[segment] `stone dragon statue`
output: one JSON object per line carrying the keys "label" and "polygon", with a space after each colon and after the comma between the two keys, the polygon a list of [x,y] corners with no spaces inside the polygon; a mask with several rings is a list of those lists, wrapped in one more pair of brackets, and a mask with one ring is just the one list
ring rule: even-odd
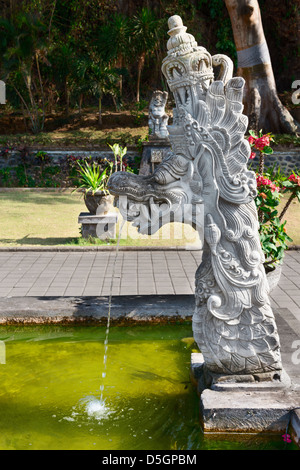
{"label": "stone dragon statue", "polygon": [[[269,287],[263,265],[264,259],[259,239],[257,213],[254,201],[256,194],[256,181],[254,173],[246,168],[251,148],[244,137],[249,120],[242,114],[243,108],[242,101],[244,81],[241,77],[232,78],[233,62],[225,55],[211,56],[204,47],[198,46],[193,36],[187,33],[180,17],[176,15],[169,19],[168,56],[162,61],[162,71],[174,96],[176,105],[173,115],[173,124],[168,126],[172,149],[152,175],[145,177],[124,172],[118,172],[112,175],[109,181],[109,191],[113,195],[123,217],[132,222],[141,233],[155,233],[165,222],[178,221],[191,224],[198,231],[203,243],[202,261],[196,272],[195,291],[196,306],[193,318],[193,331],[194,337],[204,357],[206,374],[210,377],[244,377],[246,381],[280,381],[282,369],[279,337],[268,295]],[[213,66],[220,68],[218,80],[214,80]]]}

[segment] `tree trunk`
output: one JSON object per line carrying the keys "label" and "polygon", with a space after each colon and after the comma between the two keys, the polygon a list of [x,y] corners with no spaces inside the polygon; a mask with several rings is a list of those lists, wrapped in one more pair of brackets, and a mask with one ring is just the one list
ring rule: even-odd
{"label": "tree trunk", "polygon": [[40,124],[40,130],[43,130],[44,126],[45,118],[45,100],[44,91],[41,74],[40,71],[38,56],[37,52],[35,56],[36,60],[36,64],[38,75],[41,93],[42,113]]}
{"label": "tree trunk", "polygon": [[102,126],[102,97],[100,94],[98,101],[98,125],[101,126]]}
{"label": "tree trunk", "polygon": [[[119,88],[120,98],[122,98],[123,88],[123,79],[122,75],[120,75],[119,84]],[[123,69],[123,60],[122,56],[120,56],[117,61],[117,65],[116,63],[117,68]]]}
{"label": "tree trunk", "polygon": [[79,116],[81,120],[82,117],[82,106],[83,100],[83,96],[82,92],[79,96]]}
{"label": "tree trunk", "polygon": [[136,101],[139,102],[140,100],[140,89],[141,73],[144,65],[145,59],[145,53],[143,52],[138,61],[137,80],[137,92]]}
{"label": "tree trunk", "polygon": [[246,80],[244,100],[245,112],[249,119],[249,128],[258,132],[261,128],[264,132],[283,133],[295,133],[297,130],[297,125],[289,112],[282,104],[278,98],[274,76],[267,44],[264,34],[259,5],[257,0],[224,0],[230,16],[237,53],[238,59],[238,69],[237,74]]}
{"label": "tree trunk", "polygon": [[70,115],[70,94],[68,84],[68,80],[66,77],[65,82],[65,92],[66,110],[66,116],[69,117]]}

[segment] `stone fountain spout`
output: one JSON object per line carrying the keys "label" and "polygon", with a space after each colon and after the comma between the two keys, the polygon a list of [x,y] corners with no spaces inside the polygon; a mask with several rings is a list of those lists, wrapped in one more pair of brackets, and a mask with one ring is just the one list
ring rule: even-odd
{"label": "stone fountain spout", "polygon": [[[167,127],[172,150],[149,178],[125,173],[116,173],[110,178],[109,187],[111,194],[115,195],[122,215],[136,225],[142,233],[154,233],[167,221],[174,220],[191,224],[199,233],[203,241],[203,255],[202,262],[196,272],[195,293],[195,310],[193,318],[193,329],[194,337],[204,357],[207,381],[211,382],[221,377],[255,378],[255,380],[280,380],[282,370],[279,338],[268,294],[269,287],[263,265],[264,259],[259,239],[257,213],[253,197],[257,195],[255,173],[246,169],[251,149],[244,137],[248,123],[242,104],[244,81],[241,77],[232,78],[232,62],[228,57],[220,55],[212,57],[205,48],[199,46],[192,35],[187,33],[180,17],[176,15],[169,19],[169,36],[167,57],[162,61],[162,71],[174,96],[176,105],[173,115],[173,123]],[[214,80],[214,68],[217,64],[221,66],[220,78]]]}

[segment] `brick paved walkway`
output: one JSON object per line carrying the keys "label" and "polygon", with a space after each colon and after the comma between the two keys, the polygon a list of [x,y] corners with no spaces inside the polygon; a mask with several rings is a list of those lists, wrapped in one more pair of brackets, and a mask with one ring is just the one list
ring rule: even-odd
{"label": "brick paved walkway", "polygon": [[[115,258],[115,252],[0,252],[0,297],[47,296],[92,296],[109,295]],[[194,290],[194,278],[196,269],[201,259],[201,252],[197,251],[120,251],[116,260],[112,295],[173,295],[192,294]],[[287,308],[300,322],[300,251],[291,251],[286,254],[281,278],[278,288],[270,295],[274,307]]]}
{"label": "brick paved walkway", "polygon": [[[115,258],[115,252],[27,252],[1,252],[0,257],[0,296],[88,296],[109,295]],[[201,251],[178,251],[174,252],[160,251],[119,251],[116,260],[112,295],[193,294],[195,271],[201,259]]]}

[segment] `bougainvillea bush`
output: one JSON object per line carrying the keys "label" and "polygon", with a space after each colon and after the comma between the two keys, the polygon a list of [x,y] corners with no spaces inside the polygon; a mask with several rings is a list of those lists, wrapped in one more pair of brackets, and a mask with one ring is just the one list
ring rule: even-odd
{"label": "bougainvillea bush", "polygon": [[[251,147],[251,159],[258,157],[259,161],[258,171],[256,175],[258,193],[255,201],[258,212],[259,226],[259,233],[262,247],[265,257],[265,267],[267,271],[273,269],[278,265],[282,263],[285,251],[288,247],[288,243],[293,241],[287,233],[286,226],[286,222],[283,218],[291,203],[294,198],[298,198],[300,203],[300,175],[296,172],[292,173],[288,178],[279,171],[275,172],[269,169],[265,170],[265,158],[274,152],[270,145],[274,139],[272,133],[264,134],[260,131],[258,135],[251,131],[248,140]],[[284,194],[288,194],[288,198],[281,212],[278,211],[280,203]]]}

